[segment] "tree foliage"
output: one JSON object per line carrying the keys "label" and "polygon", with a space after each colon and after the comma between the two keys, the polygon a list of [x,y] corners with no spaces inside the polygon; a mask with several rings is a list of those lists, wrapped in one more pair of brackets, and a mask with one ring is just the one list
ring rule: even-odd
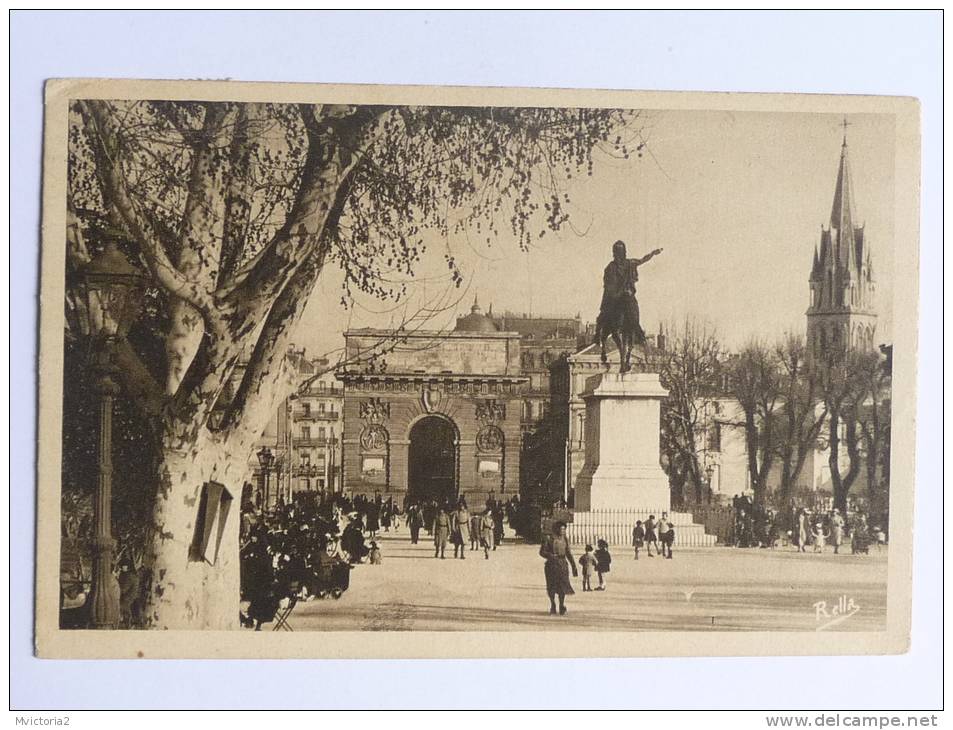
{"label": "tree foliage", "polygon": [[[633,111],[590,109],[348,106],[139,101],[76,101],[70,114],[69,201],[77,231],[69,252],[80,265],[105,232],[121,237],[128,252],[151,274],[164,358],[150,358],[145,371],[154,370],[162,416],[188,440],[205,424],[212,407],[239,359],[250,362],[221,428],[238,428],[248,399],[258,397],[274,375],[302,305],[327,262],[335,262],[344,272],[342,303],[347,306],[357,291],[386,300],[400,299],[424,251],[423,232],[477,231],[488,245],[504,235],[525,248],[549,230],[557,230],[567,221],[565,179],[592,172],[594,150],[625,157],[641,148]],[[463,278],[450,248],[442,254],[458,286]]]}
{"label": "tree foliage", "polygon": [[[158,625],[173,626],[186,619],[204,626],[226,625],[237,614],[208,593],[236,583],[211,567],[186,563],[185,553],[198,488],[215,473],[240,481],[255,441],[282,399],[294,388],[295,371],[287,355],[307,299],[328,265],[343,271],[341,305],[350,307],[358,293],[391,303],[403,298],[430,241],[460,230],[491,245],[508,238],[523,248],[567,223],[566,180],[592,173],[595,155],[640,155],[639,114],[632,110],[321,105],[176,101],[77,100],[71,104],[69,122],[66,344],[79,345],[82,304],[69,285],[88,261],[112,239],[149,278],[144,311],[115,354],[124,395],[119,425],[136,435],[138,454],[117,449],[116,499],[127,497],[152,514],[146,562],[157,566],[151,615]],[[88,402],[64,409],[64,429],[76,443],[67,445],[63,471],[94,464]],[[448,242],[441,252],[450,278],[458,288],[464,276]],[[69,357],[66,378],[72,384],[82,380],[82,357]],[[146,521],[141,514],[129,515],[131,525]]]}

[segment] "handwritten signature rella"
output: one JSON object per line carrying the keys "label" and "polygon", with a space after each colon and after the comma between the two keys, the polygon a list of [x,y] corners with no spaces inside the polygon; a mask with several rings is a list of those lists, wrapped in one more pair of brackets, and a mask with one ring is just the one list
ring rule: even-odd
{"label": "handwritten signature rella", "polygon": [[860,611],[860,607],[853,598],[842,594],[833,604],[826,601],[818,601],[813,604],[815,614],[816,630],[820,631],[829,628],[846,620]]}

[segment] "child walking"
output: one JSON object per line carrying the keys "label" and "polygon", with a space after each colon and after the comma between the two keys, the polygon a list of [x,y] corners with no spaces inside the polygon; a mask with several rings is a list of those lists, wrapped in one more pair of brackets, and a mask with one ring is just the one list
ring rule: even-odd
{"label": "child walking", "polygon": [[823,553],[825,548],[827,539],[830,534],[825,532],[823,524],[821,522],[817,522],[813,531],[814,547],[814,553]]}
{"label": "child walking", "polygon": [[596,567],[596,571],[598,576],[599,584],[596,590],[602,591],[606,590],[608,580],[603,577],[610,571],[611,556],[608,550],[608,543],[601,538],[598,542],[598,548],[594,554],[597,562]]}
{"label": "child walking", "polygon": [[371,541],[370,546],[369,559],[369,563],[373,565],[378,565],[382,564],[382,556],[381,551],[376,542],[377,541]]}
{"label": "child walking", "polygon": [[582,569],[583,592],[590,592],[593,590],[591,586],[591,577],[596,568],[597,560],[593,553],[593,545],[587,544],[585,548],[585,554],[579,558],[579,562]]}
{"label": "child walking", "polygon": [[635,560],[638,560],[639,556],[639,550],[644,546],[645,538],[645,529],[641,520],[637,520],[632,536],[633,540],[632,544],[634,548]]}

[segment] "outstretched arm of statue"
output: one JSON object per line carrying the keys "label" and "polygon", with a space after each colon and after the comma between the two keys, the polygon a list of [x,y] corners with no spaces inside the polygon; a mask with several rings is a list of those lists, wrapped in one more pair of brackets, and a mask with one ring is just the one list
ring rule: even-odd
{"label": "outstretched arm of statue", "polygon": [[641,258],[632,260],[636,265],[641,265],[647,262],[657,255],[663,252],[663,248],[657,248]]}

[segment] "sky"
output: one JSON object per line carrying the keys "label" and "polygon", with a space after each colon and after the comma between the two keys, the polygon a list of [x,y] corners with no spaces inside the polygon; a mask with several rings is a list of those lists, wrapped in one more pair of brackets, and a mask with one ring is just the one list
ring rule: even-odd
{"label": "sky", "polygon": [[[428,329],[452,328],[456,316],[467,313],[476,296],[484,310],[492,303],[493,310],[595,319],[600,302],[602,270],[611,257],[611,244],[624,239],[630,257],[638,257],[659,246],[664,252],[641,268],[638,295],[644,329],[656,333],[660,322],[676,323],[692,316],[709,324],[728,348],[736,348],[753,338],[772,340],[789,331],[804,333],[812,256],[823,226],[828,226],[844,130],[842,115],[824,114],[649,110],[644,113],[646,153],[623,161],[597,155],[593,175],[569,183],[571,223],[556,234],[549,233],[527,253],[503,235],[490,246],[474,246],[466,235],[451,235],[449,241],[429,234],[428,248],[406,306],[415,312],[420,302],[441,299],[454,305],[430,319]],[[855,225],[865,224],[877,286],[878,342],[890,342],[894,239],[894,128],[891,114],[855,114],[848,117],[847,138],[852,180]],[[349,312],[340,306],[342,272],[329,265],[306,306],[296,343],[312,356],[332,352],[343,344],[342,332],[349,327],[385,327],[399,321],[402,313],[360,297]],[[449,244],[465,276],[462,288],[449,293],[443,252]]]}

